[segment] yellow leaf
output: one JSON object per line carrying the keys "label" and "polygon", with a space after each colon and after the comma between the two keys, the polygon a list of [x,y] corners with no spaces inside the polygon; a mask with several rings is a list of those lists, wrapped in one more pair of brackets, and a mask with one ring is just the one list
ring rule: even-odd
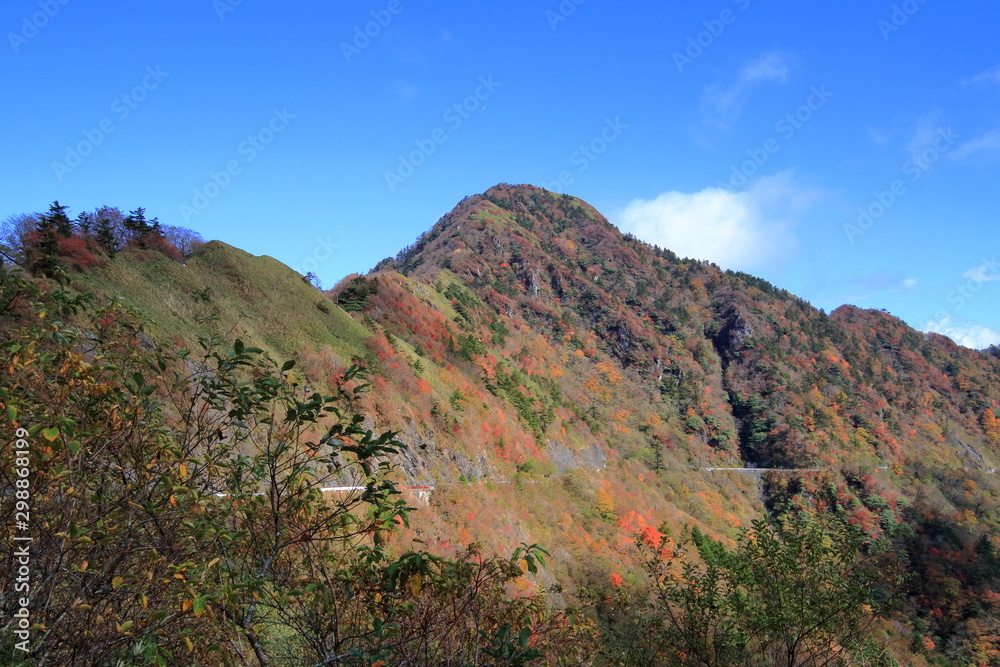
{"label": "yellow leaf", "polygon": [[194,651],[194,646],[189,637],[185,637],[184,639],[189,651],[189,653],[193,653]]}
{"label": "yellow leaf", "polygon": [[112,588],[115,589],[119,588],[124,582],[124,581],[123,577],[118,576],[113,578],[112,583]]}
{"label": "yellow leaf", "polygon": [[411,577],[409,582],[410,586],[411,592],[415,597],[419,595],[422,589],[423,581],[422,574],[418,573]]}
{"label": "yellow leaf", "polygon": [[182,612],[186,612],[190,610],[192,608],[193,604],[191,600],[186,600],[182,602],[181,606],[181,610]]}
{"label": "yellow leaf", "polygon": [[179,470],[182,477],[187,477],[188,473],[187,467],[185,463],[181,463],[179,467]]}
{"label": "yellow leaf", "polygon": [[127,632],[134,626],[134,621],[129,620],[125,622],[118,626],[118,630],[121,632]]}

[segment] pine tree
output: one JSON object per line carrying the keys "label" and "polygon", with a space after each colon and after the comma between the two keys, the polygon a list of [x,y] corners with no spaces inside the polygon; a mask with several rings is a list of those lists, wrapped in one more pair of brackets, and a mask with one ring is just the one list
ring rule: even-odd
{"label": "pine tree", "polygon": [[162,228],[157,218],[147,220],[145,216],[145,208],[139,207],[128,215],[123,221],[123,226],[129,234],[130,239],[141,245],[142,245],[146,237],[152,234],[162,236]]}
{"label": "pine tree", "polygon": [[96,242],[107,252],[110,257],[114,257],[118,249],[118,246],[113,225],[111,221],[107,218],[101,217],[98,222],[96,233]]}
{"label": "pine tree", "polygon": [[65,238],[71,237],[73,232],[71,221],[66,212],[68,207],[60,205],[58,201],[54,201],[52,205],[50,205],[49,212],[41,217],[48,219],[51,223],[55,232]]}
{"label": "pine tree", "polygon": [[93,228],[93,220],[89,214],[85,213],[80,213],[77,218],[76,223],[77,228],[84,239],[89,239]]}
{"label": "pine tree", "polygon": [[[35,237],[28,264],[30,271],[52,278],[58,265],[57,257],[58,249],[58,241],[56,237],[58,228],[56,220],[52,215],[40,215],[34,233]],[[52,206],[58,210],[58,201]]]}

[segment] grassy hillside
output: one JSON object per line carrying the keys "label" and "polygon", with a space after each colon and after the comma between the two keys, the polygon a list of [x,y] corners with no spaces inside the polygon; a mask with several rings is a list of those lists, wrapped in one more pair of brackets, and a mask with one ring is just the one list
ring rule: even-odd
{"label": "grassy hillside", "polygon": [[256,257],[217,240],[204,245],[182,265],[156,253],[128,249],[102,267],[95,267],[73,276],[76,288],[90,290],[106,297],[119,296],[153,320],[151,332],[155,337],[171,341],[175,336],[188,346],[195,346],[199,337],[212,336],[250,340],[277,359],[286,359],[302,348],[327,346],[346,359],[365,354],[364,341],[369,335],[364,328],[288,267],[268,256]]}

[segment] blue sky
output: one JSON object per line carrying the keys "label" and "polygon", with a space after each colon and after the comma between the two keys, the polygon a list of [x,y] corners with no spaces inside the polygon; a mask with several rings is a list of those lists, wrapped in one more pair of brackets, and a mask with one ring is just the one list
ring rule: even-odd
{"label": "blue sky", "polygon": [[0,77],[8,94],[0,112],[3,158],[0,216],[43,210],[56,198],[76,212],[106,204],[127,209],[143,206],[165,224],[181,225],[320,276],[327,287],[349,272],[362,272],[411,242],[464,197],[501,182],[529,183],[582,197],[627,231],[679,253],[761,276],[829,311],[844,303],[887,309],[917,328],[939,330],[972,347],[1000,342],[1000,186],[1000,50],[996,37],[1000,6],[984,2],[846,0],[839,3],[745,0],[654,4],[575,0],[458,5],[407,0],[273,4],[255,0],[114,1],[8,0],[0,11]]}

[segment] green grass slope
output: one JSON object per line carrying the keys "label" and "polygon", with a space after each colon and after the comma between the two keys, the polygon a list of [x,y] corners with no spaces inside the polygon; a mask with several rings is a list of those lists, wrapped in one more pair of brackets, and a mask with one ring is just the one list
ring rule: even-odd
{"label": "green grass slope", "polygon": [[364,328],[291,269],[271,257],[255,256],[221,242],[213,241],[204,245],[182,265],[156,253],[129,251],[121,254],[104,266],[73,275],[76,289],[92,291],[103,297],[119,296],[153,320],[150,333],[161,342],[179,338],[186,346],[195,346],[199,337],[219,336],[228,339],[240,337],[263,349],[277,359],[286,359],[303,347],[330,347],[345,359],[364,354],[364,340],[369,335]]}

